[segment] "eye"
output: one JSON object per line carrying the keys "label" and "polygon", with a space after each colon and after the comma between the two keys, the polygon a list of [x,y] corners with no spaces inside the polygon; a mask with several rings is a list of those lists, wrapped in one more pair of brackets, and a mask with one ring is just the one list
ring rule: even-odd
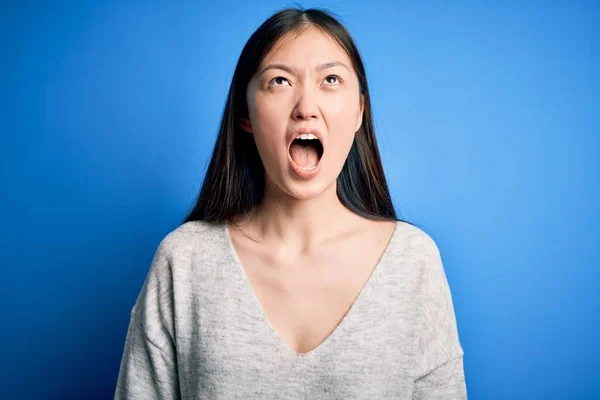
{"label": "eye", "polygon": [[[338,76],[334,75],[330,75],[325,78],[325,80],[329,82],[327,83],[330,85],[335,85],[341,83],[341,80]],[[335,80],[332,83],[331,79]]]}
{"label": "eye", "polygon": [[[269,83],[270,86],[285,86],[280,83],[283,81],[290,83],[289,82],[286,78],[280,76],[272,79]],[[278,83],[274,85],[273,84],[274,82]]]}

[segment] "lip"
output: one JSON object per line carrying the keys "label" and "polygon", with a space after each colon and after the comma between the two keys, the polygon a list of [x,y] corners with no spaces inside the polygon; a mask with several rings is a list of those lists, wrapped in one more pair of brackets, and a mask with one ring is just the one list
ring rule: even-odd
{"label": "lip", "polygon": [[[307,179],[311,178],[317,175],[320,170],[321,166],[321,162],[325,153],[325,143],[324,138],[322,134],[318,129],[309,127],[303,127],[296,130],[290,132],[287,149],[288,159],[290,165],[295,174],[302,178]],[[317,137],[320,142],[323,149],[323,153],[319,161],[313,169],[307,170],[300,167],[294,162],[290,155],[290,147],[294,139],[300,134],[306,134],[308,133],[313,133]]]}
{"label": "lip", "polygon": [[325,151],[325,143],[324,138],[322,134],[318,129],[314,128],[306,127],[304,127],[290,132],[290,135],[288,139],[288,143],[287,148],[289,153],[289,149],[294,139],[300,134],[304,134],[313,133],[318,139],[323,147],[323,155]]}

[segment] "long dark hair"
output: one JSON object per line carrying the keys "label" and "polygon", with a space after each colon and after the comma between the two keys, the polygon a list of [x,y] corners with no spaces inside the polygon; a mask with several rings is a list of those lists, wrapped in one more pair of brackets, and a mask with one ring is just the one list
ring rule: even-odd
{"label": "long dark hair", "polygon": [[273,14],[253,33],[242,50],[234,72],[214,149],[197,201],[183,222],[198,220],[215,223],[236,221],[249,215],[262,201],[265,188],[265,172],[253,136],[243,131],[240,122],[249,115],[246,97],[247,86],[263,58],[281,37],[289,33],[299,33],[310,26],[318,28],[333,38],[348,54],[358,78],[360,92],[365,100],[362,124],[356,134],[348,156],[337,180],[337,195],[342,204],[355,213],[370,219],[398,221],[391,198],[381,162],[374,131],[369,93],[364,66],[358,50],[349,32],[330,12],[319,9],[288,8]]}

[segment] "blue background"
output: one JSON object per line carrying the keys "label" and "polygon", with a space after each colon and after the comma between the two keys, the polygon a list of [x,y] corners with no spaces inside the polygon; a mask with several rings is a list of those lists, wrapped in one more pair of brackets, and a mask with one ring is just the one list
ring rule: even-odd
{"label": "blue background", "polygon": [[[598,293],[600,258],[600,121],[600,7],[594,2],[456,2],[414,1],[382,2],[334,1],[301,5],[326,7],[340,15],[363,54],[372,91],[376,130],[395,205],[404,218],[422,225],[440,247],[452,292],[465,359],[468,393],[472,399],[600,399],[600,300]],[[179,224],[198,192],[214,140],[236,59],[249,35],[274,11],[293,3],[260,0],[207,5],[200,2],[92,2],[3,5],[0,19],[1,139],[2,305],[2,399],[112,398],[131,310],[160,239]]]}

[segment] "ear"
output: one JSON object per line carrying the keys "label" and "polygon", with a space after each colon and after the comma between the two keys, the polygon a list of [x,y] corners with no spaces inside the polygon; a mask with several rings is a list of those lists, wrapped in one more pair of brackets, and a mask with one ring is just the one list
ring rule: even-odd
{"label": "ear", "polygon": [[252,126],[249,119],[248,118],[244,118],[240,120],[240,125],[242,129],[248,133],[253,133]]}
{"label": "ear", "polygon": [[364,97],[362,94],[360,97],[360,109],[358,117],[357,125],[355,130],[355,134],[360,128],[362,123],[364,110]]}

